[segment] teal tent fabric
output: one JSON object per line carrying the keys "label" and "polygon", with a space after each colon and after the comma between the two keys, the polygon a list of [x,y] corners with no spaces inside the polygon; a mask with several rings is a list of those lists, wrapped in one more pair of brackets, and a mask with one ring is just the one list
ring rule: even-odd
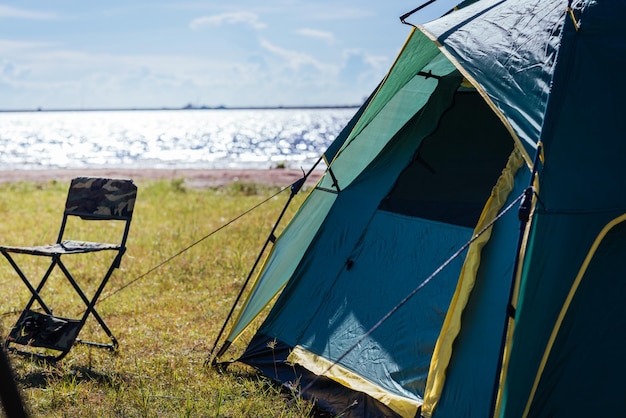
{"label": "teal tent fabric", "polygon": [[[291,275],[295,266],[322,224],[328,210],[335,198],[333,185],[337,179],[340,188],[348,186],[363,169],[379,154],[381,150],[409,120],[418,120],[425,126],[419,134],[423,137],[435,128],[437,120],[429,117],[416,118],[439,84],[435,79],[416,75],[413,84],[409,83],[391,100],[390,104],[377,113],[383,114],[382,122],[372,122],[359,136],[359,141],[353,141],[349,152],[341,152],[333,161],[330,171],[320,180],[318,189],[312,193],[321,197],[307,199],[301,211],[306,212],[296,218],[283,235],[268,262],[269,268],[262,272],[249,300],[229,334],[228,341],[233,341],[268,303],[284,285]],[[448,90],[448,104],[449,98],[460,81],[460,76],[451,64],[440,57],[435,59],[429,68],[436,70],[443,77],[454,71],[438,89]],[[427,108],[427,116],[432,112],[441,113],[446,102],[440,103],[442,95],[437,93],[435,103]],[[403,158],[408,160],[419,145],[419,139],[412,143],[412,150],[407,151]],[[370,197],[366,203],[375,206],[379,204]],[[403,165],[394,165],[395,172],[402,170]],[[414,100],[416,91],[420,92],[418,100]],[[297,242],[290,238],[297,234]],[[381,142],[381,136],[388,139]],[[277,247],[285,245],[282,251]]]}
{"label": "teal tent fabric", "polygon": [[[626,151],[622,98],[626,92],[625,84],[619,80],[626,58],[626,42],[620,18],[626,10],[624,2],[600,2],[583,2],[573,11],[579,25],[578,31],[570,19],[565,20],[562,44],[554,77],[552,97],[547,110],[542,138],[545,148],[545,165],[540,174],[539,206],[533,222],[522,278],[519,311],[511,354],[502,416],[515,416],[524,411],[529,402],[529,416],[566,416],[571,413],[583,411],[595,416],[626,416],[626,404],[617,405],[613,400],[622,385],[620,377],[611,372],[623,369],[624,360],[615,354],[620,351],[626,339],[618,332],[599,336],[595,332],[577,343],[562,336],[577,324],[575,310],[570,307],[547,365],[539,380],[536,394],[531,399],[531,390],[539,372],[539,365],[559,313],[586,256],[605,225],[626,212],[625,178],[623,157]],[[597,264],[584,275],[583,285],[576,294],[577,300],[585,301],[579,307],[598,320],[598,327],[604,327],[605,321],[613,323],[615,332],[625,312],[615,312],[615,295],[621,292],[620,257],[601,257],[601,266]],[[559,385],[566,387],[585,386],[585,395],[573,402]],[[597,367],[605,370],[598,384],[588,384],[586,369]],[[585,294],[586,288],[590,292],[605,292],[605,302],[594,298]],[[579,364],[582,353],[586,353],[589,363]],[[616,360],[610,367],[603,361],[607,359]],[[571,375],[577,368],[581,374]]]}
{"label": "teal tent fabric", "polygon": [[[437,86],[423,107],[383,146],[371,163],[343,189],[336,193],[328,192],[323,183],[308,200],[315,199],[315,193],[327,193],[336,196],[317,232],[246,353],[242,357],[243,361],[259,365],[263,356],[276,358],[275,345],[290,347],[299,346],[331,362],[336,361],[344,368],[392,394],[419,402],[423,395],[431,355],[464,259],[459,257],[429,285],[395,315],[393,320],[358,344],[359,349],[339,358],[354,344],[385,314],[466,243],[472,236],[473,226],[459,220],[457,207],[475,210],[473,199],[487,199],[513,147],[513,142],[499,121],[481,101],[476,92],[459,91],[461,75],[454,73],[436,81]],[[413,205],[428,207],[445,204],[446,210],[407,214],[388,203],[397,196],[414,201]],[[451,164],[444,156],[456,148],[459,161]],[[265,271],[279,272],[273,268],[274,258],[281,258],[276,250]],[[357,148],[345,147],[336,159],[335,164],[347,153]],[[477,189],[469,194],[463,184]],[[437,187],[446,194],[431,194]],[[488,132],[483,132],[485,124],[491,126]],[[299,377],[292,376],[283,380],[290,381]]]}
{"label": "teal tent fabric", "polygon": [[[326,277],[323,281],[319,280],[320,274],[310,271],[295,281],[300,285],[287,288],[283,299],[278,303],[280,316],[271,316],[259,331],[266,335],[277,335],[290,346],[300,345],[312,352],[334,361],[360,339],[373,325],[437,267],[419,260],[443,260],[449,254],[450,246],[459,249],[471,236],[471,229],[378,211],[370,221],[365,233],[345,259],[339,261],[349,260],[350,267],[338,269],[336,277]],[[435,285],[425,287],[423,291],[394,316],[393,327],[381,327],[338,363],[355,373],[377,382],[388,391],[417,399],[422,398],[432,349],[436,341],[444,313],[452,295],[456,278],[453,272],[460,270],[461,257],[451,268],[440,276]],[[319,299],[304,298],[311,294],[317,294]],[[417,340],[413,336],[418,329],[421,338]],[[389,245],[389,240],[393,240],[395,245]]]}
{"label": "teal tent fabric", "polygon": [[[423,111],[425,105],[439,85],[437,78],[421,76],[419,72],[431,72],[442,78],[455,70],[454,66],[440,54],[422,66],[413,69],[412,78],[407,82],[381,106],[380,97],[385,90],[383,85],[380,90],[364,113],[362,119],[372,118],[365,125],[357,123],[353,132],[344,145],[330,168],[333,175],[324,177],[320,182],[322,187],[330,189],[337,181],[339,189],[347,187],[378,155],[396,133],[418,114]],[[415,50],[405,49],[405,55],[419,55]],[[391,83],[396,79],[391,77],[392,73],[386,82]],[[429,118],[430,123],[436,123],[436,119]],[[422,136],[430,131],[421,132]],[[402,79],[406,75],[401,73]],[[403,59],[398,63],[404,63]],[[433,97],[438,98],[438,94]]]}
{"label": "teal tent fabric", "polygon": [[[544,160],[539,173],[538,201],[525,254],[509,367],[504,372],[506,377],[498,416],[572,416],[584,411],[594,416],[621,416],[626,414],[623,405],[613,400],[620,385],[617,373],[599,373],[595,366],[583,366],[575,359],[603,357],[612,359],[614,370],[620,370],[623,363],[613,354],[624,344],[619,335],[602,334],[600,339],[587,338],[575,344],[573,339],[563,338],[562,333],[573,333],[575,310],[571,306],[561,324],[558,318],[583,261],[603,228],[626,211],[625,195],[616,191],[624,189],[623,97],[626,89],[620,79],[626,55],[626,42],[620,17],[626,10],[624,2],[594,1],[510,1],[481,1],[425,26],[482,89],[526,144],[530,156],[538,143],[542,143]],[[605,280],[620,270],[618,258],[604,257],[603,268],[597,267],[583,277],[586,283],[604,283],[606,293],[620,293],[620,286]],[[601,313],[607,309],[604,305],[587,303],[579,308]],[[620,315],[614,312],[610,315],[589,315],[602,323]],[[575,387],[584,387],[585,397],[572,399],[571,394]],[[602,377],[602,384],[590,386],[586,375]],[[584,300],[585,288],[581,287],[575,296]],[[549,341],[554,331],[557,339],[552,347]],[[591,374],[580,372],[581,367],[594,370]]]}
{"label": "teal tent fabric", "polygon": [[567,9],[567,0],[548,1],[542,0],[482,0],[432,22],[424,25],[425,31],[433,35],[459,63],[463,69],[486,93],[498,110],[502,112],[526,147],[528,153],[532,158],[539,138],[548,101],[564,19]]}
{"label": "teal tent fabric", "polygon": [[295,270],[302,256],[314,238],[319,232],[320,227],[335,200],[335,195],[322,191],[314,190],[298,212],[298,216],[288,225],[273,249],[270,257],[264,266],[263,273],[256,283],[229,334],[228,341],[232,342],[257,316],[280,291]]}
{"label": "teal tent fabric", "polygon": [[[277,293],[281,293],[241,359],[286,385],[305,381],[309,389],[303,393],[334,413],[349,416],[414,416],[422,399],[435,403],[423,407],[427,417],[504,417],[626,416],[622,379],[626,371],[624,325],[626,314],[623,256],[626,245],[626,156],[623,67],[626,62],[625,2],[601,0],[484,0],[464,2],[461,8],[414,31],[388,75],[327,154],[333,163],[276,244],[229,339],[236,338]],[[465,252],[379,328],[366,336],[368,330],[423,279],[472,238],[477,220],[513,147],[523,150],[527,165],[518,170],[507,204],[514,202],[528,186],[533,185],[533,205],[529,222],[521,231],[516,207],[497,218],[488,241],[478,255],[476,279],[471,289],[457,288]],[[463,291],[466,298],[441,384],[427,394],[442,326],[449,317],[448,306]],[[295,364],[287,363],[294,350],[342,369],[345,381],[298,358]],[[535,179],[530,176],[532,161],[537,162]],[[511,284],[515,291],[509,302]]]}

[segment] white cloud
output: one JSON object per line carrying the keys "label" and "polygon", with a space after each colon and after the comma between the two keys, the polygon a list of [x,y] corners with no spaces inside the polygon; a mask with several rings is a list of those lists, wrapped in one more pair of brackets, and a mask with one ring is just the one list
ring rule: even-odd
{"label": "white cloud", "polygon": [[249,12],[231,12],[227,13],[205,16],[194,19],[190,23],[190,27],[195,30],[201,29],[207,27],[216,27],[225,24],[243,24],[256,29],[264,29],[267,25],[260,21],[259,17],[257,14]]}
{"label": "white cloud", "polygon": [[370,10],[363,8],[335,7],[330,8],[324,7],[320,8],[315,4],[311,4],[307,14],[310,18],[321,20],[360,20],[369,18],[375,16],[375,13]]}
{"label": "white cloud", "polygon": [[303,28],[296,31],[297,34],[307,37],[323,40],[330,44],[334,43],[334,35],[329,32],[312,29],[307,28]]}
{"label": "white cloud", "polygon": [[20,78],[27,75],[28,71],[12,62],[5,60],[0,60],[0,79],[6,82],[15,79]]}
{"label": "white cloud", "polygon": [[39,12],[16,8],[8,6],[0,5],[0,18],[14,18],[34,20],[49,20],[56,19],[58,16],[52,13]]}
{"label": "white cloud", "polygon": [[343,51],[343,55],[344,59],[349,60],[355,57],[359,57],[358,59],[362,60],[364,63],[373,68],[379,68],[385,69],[389,66],[390,62],[388,56],[377,55],[373,55],[363,50],[357,49],[351,49]]}
{"label": "white cloud", "polygon": [[305,65],[308,65],[316,68],[322,70],[324,66],[318,61],[310,55],[299,52],[286,49],[273,44],[265,39],[260,39],[260,45],[262,48],[285,61],[290,68],[295,69]]}
{"label": "white cloud", "polygon": [[22,41],[18,41],[6,40],[0,39],[0,53],[6,54],[12,52],[30,49],[44,48],[48,48],[54,45],[48,42],[40,42]]}

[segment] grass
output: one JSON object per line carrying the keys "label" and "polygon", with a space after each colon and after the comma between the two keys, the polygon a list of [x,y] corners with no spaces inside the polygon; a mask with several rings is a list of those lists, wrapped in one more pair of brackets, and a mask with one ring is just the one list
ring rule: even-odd
{"label": "grass", "polygon": [[[75,346],[65,358],[56,364],[42,364],[14,354],[9,357],[25,404],[32,417],[292,417],[311,416],[313,405],[292,397],[245,365],[235,363],[222,375],[204,363],[231,306],[288,196],[287,191],[271,199],[261,207],[216,233],[209,235],[234,218],[279,191],[259,184],[235,184],[221,188],[189,189],[182,180],[138,181],[139,193],[125,257],[108,284],[96,308],[120,343],[115,353],[79,345]],[[0,185],[0,235],[5,245],[30,245],[55,242],[68,185],[55,182],[38,183],[22,182]],[[4,340],[31,294],[5,259],[0,258],[0,336]],[[78,317],[84,307],[61,276],[53,275],[43,296],[58,316]],[[89,296],[98,283],[102,267],[95,259],[70,266],[70,271],[83,271],[87,276],[80,284]],[[89,320],[79,336],[83,339],[106,342],[106,336],[95,321]],[[40,265],[23,258],[24,269],[34,278],[42,274]],[[247,335],[234,343],[228,355],[235,357],[242,351],[251,335]],[[301,192],[292,204],[282,225],[292,216],[306,194]],[[150,272],[153,268],[179,253],[176,257]]]}

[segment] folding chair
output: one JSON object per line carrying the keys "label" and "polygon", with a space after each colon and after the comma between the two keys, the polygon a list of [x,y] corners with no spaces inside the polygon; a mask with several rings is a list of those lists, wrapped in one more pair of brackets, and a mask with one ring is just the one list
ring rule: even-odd
{"label": "folding chair", "polygon": [[[30,291],[31,296],[19,318],[5,341],[5,347],[9,351],[28,356],[33,356],[46,361],[56,361],[66,356],[75,342],[113,351],[117,349],[119,344],[95,308],[97,300],[115,269],[120,267],[121,260],[125,250],[137,192],[137,188],[131,180],[79,177],[71,181],[58,238],[55,244],[27,247],[0,246],[0,251],[6,258]],[[55,267],[58,267],[87,308],[79,319],[54,316],[51,308],[44,302],[41,293]],[[111,251],[112,256],[106,258],[106,265],[112,259],[111,263],[103,277],[92,296],[88,298],[64,262],[62,258],[101,251]],[[111,228],[110,222],[121,223],[115,231],[120,232],[121,238],[119,243],[96,242],[67,239],[66,234],[67,222],[80,223],[84,221],[101,221],[97,223],[90,222],[87,229],[80,229],[81,239],[86,231]],[[38,284],[34,286],[17,263],[27,256],[14,257],[15,254],[50,258],[50,264]],[[77,338],[90,314],[95,319],[110,339],[111,343],[103,343],[84,341]],[[40,307],[39,312],[32,307],[36,301]],[[59,353],[50,355],[48,349]],[[68,234],[74,232],[75,228],[70,228]]]}

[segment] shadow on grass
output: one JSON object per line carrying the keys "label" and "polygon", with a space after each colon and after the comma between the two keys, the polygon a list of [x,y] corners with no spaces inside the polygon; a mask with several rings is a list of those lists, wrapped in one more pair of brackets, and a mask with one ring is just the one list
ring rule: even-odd
{"label": "shadow on grass", "polygon": [[72,366],[68,369],[64,370],[58,369],[52,365],[48,365],[47,367],[40,370],[24,373],[18,373],[16,377],[17,383],[24,388],[37,388],[42,389],[47,387],[48,385],[57,383],[60,380],[71,380],[75,383],[88,382],[95,382],[100,385],[113,386],[124,378],[118,373],[102,373],[83,366]]}

